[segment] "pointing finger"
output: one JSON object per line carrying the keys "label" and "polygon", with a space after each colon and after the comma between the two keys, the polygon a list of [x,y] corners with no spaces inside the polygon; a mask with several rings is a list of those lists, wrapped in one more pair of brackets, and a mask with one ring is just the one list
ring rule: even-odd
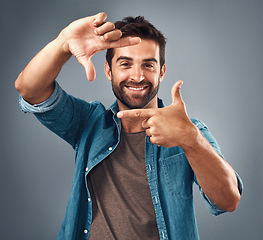
{"label": "pointing finger", "polygon": [[153,116],[154,114],[153,109],[134,109],[132,110],[126,110],[118,112],[117,115],[118,118],[149,118]]}

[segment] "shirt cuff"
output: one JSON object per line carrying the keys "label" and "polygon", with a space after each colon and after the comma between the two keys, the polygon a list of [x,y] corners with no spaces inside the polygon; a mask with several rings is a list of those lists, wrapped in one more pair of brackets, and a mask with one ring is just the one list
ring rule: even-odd
{"label": "shirt cuff", "polygon": [[19,93],[19,103],[21,110],[25,113],[41,113],[49,111],[55,108],[56,106],[61,100],[63,96],[63,91],[62,89],[57,82],[56,80],[55,83],[55,88],[53,93],[52,94],[48,99],[41,103],[32,105],[22,98],[22,97]]}
{"label": "shirt cuff", "polygon": [[[219,209],[205,194],[202,190],[200,186],[199,185],[201,195],[205,201],[205,204],[209,210],[213,215],[217,216],[225,212],[226,212],[226,211]],[[242,195],[243,189],[243,183],[239,175],[235,172],[237,179],[239,192],[241,196]]]}

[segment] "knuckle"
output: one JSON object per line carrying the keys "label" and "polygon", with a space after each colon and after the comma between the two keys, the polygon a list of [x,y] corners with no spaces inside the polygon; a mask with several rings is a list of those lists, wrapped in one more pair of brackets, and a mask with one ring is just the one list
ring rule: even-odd
{"label": "knuckle", "polygon": [[96,33],[96,34],[101,35],[102,33],[102,28],[100,27],[98,27],[95,29]]}
{"label": "knuckle", "polygon": [[141,115],[141,111],[140,110],[136,110],[135,113],[135,117],[140,117]]}
{"label": "knuckle", "polygon": [[150,137],[150,140],[153,144],[160,145],[160,143],[156,137]]}
{"label": "knuckle", "polygon": [[146,129],[147,129],[147,125],[148,126],[146,121],[144,120],[142,123],[142,127]]}
{"label": "knuckle", "polygon": [[160,112],[159,109],[151,109],[150,114],[151,116],[155,116],[159,115]]}
{"label": "knuckle", "polygon": [[104,34],[103,37],[105,41],[109,41],[110,37],[109,34]]}
{"label": "knuckle", "polygon": [[153,126],[154,124],[154,119],[153,118],[149,118],[148,121],[148,125]]}
{"label": "knuckle", "polygon": [[152,136],[150,130],[151,129],[147,129],[146,131],[146,135],[151,137]]}
{"label": "knuckle", "polygon": [[153,127],[151,127],[151,133],[155,135],[159,134],[158,133],[158,132],[157,128]]}

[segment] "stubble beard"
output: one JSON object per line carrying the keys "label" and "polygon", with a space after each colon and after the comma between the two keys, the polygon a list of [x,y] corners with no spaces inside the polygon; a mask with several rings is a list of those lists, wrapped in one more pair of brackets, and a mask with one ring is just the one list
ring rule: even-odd
{"label": "stubble beard", "polygon": [[[139,109],[145,107],[157,94],[159,89],[160,81],[160,77],[158,80],[158,84],[154,89],[152,84],[146,80],[142,80],[140,83],[136,83],[132,81],[127,80],[120,83],[119,85],[115,84],[114,78],[113,75],[111,80],[112,84],[112,89],[115,96],[120,102],[130,109]],[[147,86],[147,91],[144,95],[138,94],[134,94],[130,96],[126,94],[124,89],[126,85],[137,87]]]}

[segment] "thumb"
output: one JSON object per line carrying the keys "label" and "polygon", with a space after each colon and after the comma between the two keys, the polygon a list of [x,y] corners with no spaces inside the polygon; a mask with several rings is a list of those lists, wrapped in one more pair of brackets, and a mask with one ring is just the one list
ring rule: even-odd
{"label": "thumb", "polygon": [[81,59],[79,59],[80,64],[85,68],[86,75],[88,80],[91,81],[95,80],[96,74],[95,68],[91,60],[91,58],[87,58],[85,57],[84,59],[84,57]]}
{"label": "thumb", "polygon": [[180,90],[183,83],[183,82],[184,81],[180,80],[176,82],[172,88],[171,92],[172,98],[172,102],[175,103],[178,99],[178,97],[180,101],[182,99],[181,96]]}

